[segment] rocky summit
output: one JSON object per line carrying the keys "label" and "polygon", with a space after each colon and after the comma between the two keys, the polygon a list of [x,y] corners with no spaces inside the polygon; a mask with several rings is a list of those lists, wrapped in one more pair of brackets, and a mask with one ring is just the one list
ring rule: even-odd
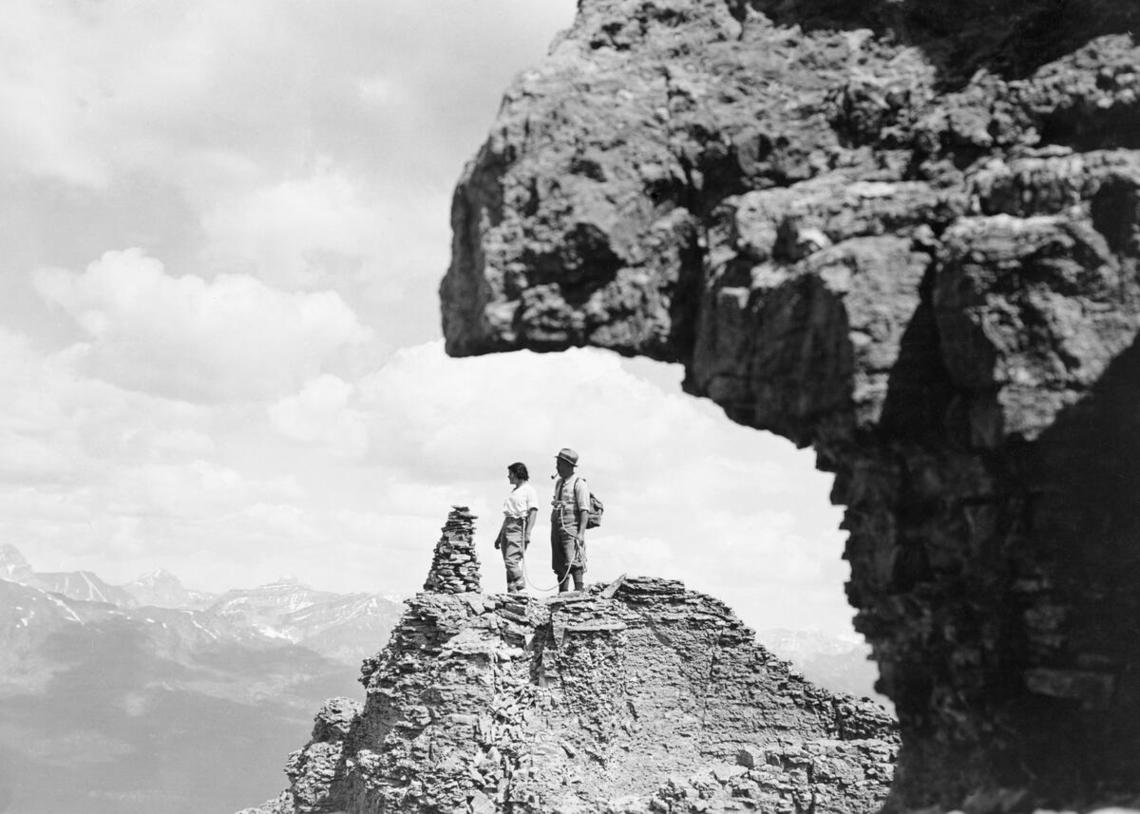
{"label": "rocky summit", "polygon": [[[363,666],[364,704],[341,698],[331,700],[318,712],[311,742],[288,759],[289,788],[274,801],[243,814],[426,812],[484,813],[769,811],[774,812],[873,812],[882,805],[890,782],[898,743],[896,722],[881,706],[814,687],[755,642],[753,634],[724,604],[667,579],[624,578],[546,600],[516,595],[426,591],[412,598],[387,647]],[[445,535],[453,551],[472,544],[455,530],[471,523],[469,516],[452,512]]]}
{"label": "rocky summit", "polygon": [[1140,4],[1135,1],[967,0],[581,0],[576,20],[545,60],[511,86],[486,142],[464,173],[453,200],[453,258],[441,289],[446,347],[454,355],[591,345],[685,364],[685,390],[717,401],[731,419],[814,447],[820,468],[836,473],[832,500],[846,507],[848,596],[880,669],[879,687],[896,705],[904,740],[890,806],[900,810],[995,812],[1115,805],[1140,802],[1140,383],[1140,46]]}

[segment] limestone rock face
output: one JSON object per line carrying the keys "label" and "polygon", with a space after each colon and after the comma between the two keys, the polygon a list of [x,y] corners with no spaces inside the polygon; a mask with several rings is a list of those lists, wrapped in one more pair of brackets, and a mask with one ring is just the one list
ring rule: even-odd
{"label": "limestone rock face", "polygon": [[876,703],[832,694],[809,684],[757,644],[751,632],[722,603],[667,580],[631,578],[545,601],[522,596],[424,592],[408,602],[407,612],[385,650],[364,664],[362,679],[368,694],[362,710],[336,698],[319,713],[311,742],[288,760],[289,790],[259,811],[271,814],[410,812],[618,813],[732,811],[874,812],[885,800],[897,751],[897,722]]}
{"label": "limestone rock face", "polygon": [[486,143],[465,171],[453,198],[453,261],[441,288],[446,349],[454,355],[592,345],[686,364],[685,390],[715,399],[732,419],[815,447],[820,467],[837,473],[832,500],[847,507],[849,598],[881,669],[881,689],[897,703],[904,741],[892,807],[992,811],[1112,803],[1140,799],[1140,409],[1140,284],[1140,50],[1129,31],[1140,29],[1140,3],[969,2],[773,0],[581,0],[577,20],[542,63],[512,86]]}
{"label": "limestone rock face", "polygon": [[299,814],[310,814],[336,810],[342,790],[344,749],[346,739],[360,715],[360,704],[346,697],[327,700],[316,716],[311,741],[305,748],[291,754],[286,766],[286,774],[290,782],[290,789],[286,799],[290,805],[289,811]]}

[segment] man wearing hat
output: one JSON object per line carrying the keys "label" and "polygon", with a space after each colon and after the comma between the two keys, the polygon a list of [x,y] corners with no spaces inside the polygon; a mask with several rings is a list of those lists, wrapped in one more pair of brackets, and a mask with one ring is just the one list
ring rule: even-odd
{"label": "man wearing hat", "polygon": [[573,449],[563,448],[557,453],[556,462],[558,477],[555,483],[552,504],[551,527],[552,567],[558,581],[559,592],[570,591],[570,578],[573,578],[574,590],[581,591],[584,587],[584,574],[586,563],[584,534],[586,529],[589,505],[589,490],[584,480],[575,473],[579,456]]}

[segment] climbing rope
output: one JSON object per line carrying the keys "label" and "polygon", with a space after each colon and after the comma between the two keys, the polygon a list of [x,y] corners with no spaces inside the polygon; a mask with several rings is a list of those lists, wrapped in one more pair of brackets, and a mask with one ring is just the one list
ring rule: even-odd
{"label": "climbing rope", "polygon": [[[569,578],[575,564],[580,563],[582,550],[580,536],[574,534],[574,549],[573,556],[568,564],[565,572],[556,582],[554,586],[548,587],[539,586],[531,581],[526,564],[526,548],[525,545],[521,564],[524,577],[524,582],[536,591],[545,592],[552,591],[558,588]],[[562,531],[567,531],[561,509],[558,513],[558,521]],[[563,481],[559,486],[556,506],[561,506],[562,489],[565,485]]]}
{"label": "climbing rope", "polygon": [[565,580],[569,578],[574,562],[578,560],[579,546],[577,539],[575,542],[575,557],[567,567],[566,572],[556,582],[553,586],[545,587],[538,586],[531,581],[526,565],[526,561],[525,550],[522,560],[522,567],[525,583],[536,591],[545,592],[552,591],[558,588]]}
{"label": "climbing rope", "polygon": [[566,570],[556,582],[554,586],[548,587],[541,587],[533,583],[530,579],[526,564],[526,550],[525,546],[522,560],[522,567],[525,583],[535,590],[542,592],[552,591],[558,588],[565,580],[569,578],[575,563],[580,562],[581,548],[581,542],[579,537],[574,536],[574,555],[567,566]]}

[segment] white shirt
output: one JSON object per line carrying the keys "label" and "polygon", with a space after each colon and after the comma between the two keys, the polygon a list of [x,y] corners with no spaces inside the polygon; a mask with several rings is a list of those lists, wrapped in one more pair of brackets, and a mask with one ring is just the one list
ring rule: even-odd
{"label": "white shirt", "polygon": [[537,493],[532,485],[528,482],[522,482],[509,493],[503,504],[503,513],[508,516],[518,518],[525,518],[531,509],[538,509],[538,503]]}

